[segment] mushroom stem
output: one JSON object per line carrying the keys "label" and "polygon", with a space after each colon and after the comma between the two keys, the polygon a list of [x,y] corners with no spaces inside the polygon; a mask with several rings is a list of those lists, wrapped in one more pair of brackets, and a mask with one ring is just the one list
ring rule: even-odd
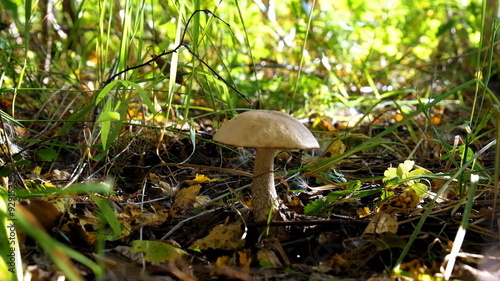
{"label": "mushroom stem", "polygon": [[271,212],[274,216],[274,212],[279,208],[279,199],[276,192],[274,184],[274,157],[277,149],[261,148],[257,148],[255,158],[253,180],[251,188],[252,195],[253,209],[256,222],[266,221]]}

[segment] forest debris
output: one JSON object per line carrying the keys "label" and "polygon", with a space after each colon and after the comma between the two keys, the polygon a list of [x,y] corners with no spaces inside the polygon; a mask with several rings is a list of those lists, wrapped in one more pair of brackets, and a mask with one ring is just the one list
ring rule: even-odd
{"label": "forest debris", "polygon": [[275,268],[279,268],[283,267],[283,266],[279,259],[275,253],[275,252],[269,249],[263,248],[258,250],[257,254],[257,258],[262,266],[267,267]]}
{"label": "forest debris", "polygon": [[139,240],[135,240],[132,244],[131,252],[134,253],[142,252],[146,255],[144,257],[146,261],[159,263],[167,261],[173,261],[175,260],[185,253],[184,251],[167,243],[159,241]]}
{"label": "forest debris", "polygon": [[224,225],[223,224],[215,226],[206,237],[197,240],[188,248],[193,249],[198,249],[202,250],[211,249],[220,249],[231,250],[240,249],[244,246],[245,242],[244,237],[244,232],[242,228],[240,223],[236,222],[235,223]]}
{"label": "forest debris", "polygon": [[364,231],[363,234],[381,234],[386,232],[397,233],[398,228],[399,224],[395,216],[385,213],[379,213],[372,219]]}
{"label": "forest debris", "polygon": [[196,184],[187,188],[181,189],[177,192],[174,203],[174,208],[188,209],[189,208],[193,207],[194,205],[197,201],[197,195],[199,192],[202,186],[200,184]]}
{"label": "forest debris", "polygon": [[242,266],[241,270],[236,263],[234,259],[232,259],[228,256],[222,256],[218,257],[214,267],[210,271],[210,275],[216,277],[226,277],[223,279],[238,280],[252,280],[250,274],[249,276],[249,271],[246,265],[241,264],[242,256],[241,252],[249,252],[247,251],[239,251],[240,257],[240,263]]}
{"label": "forest debris", "polygon": [[421,198],[414,189],[407,189],[401,194],[389,198],[386,202],[382,203],[378,209],[378,212],[381,212],[389,214],[396,214],[400,213],[405,214],[409,214],[409,210],[414,209],[418,205],[421,200]]}

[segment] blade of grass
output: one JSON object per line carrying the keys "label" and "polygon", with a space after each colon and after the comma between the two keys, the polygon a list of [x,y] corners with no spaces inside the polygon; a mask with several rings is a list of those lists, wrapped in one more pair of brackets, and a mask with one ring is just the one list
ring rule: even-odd
{"label": "blade of grass", "polygon": [[310,6],[311,8],[309,12],[307,25],[301,54],[300,53],[299,66],[297,72],[297,76],[295,82],[294,89],[291,98],[287,100],[285,104],[285,108],[286,112],[290,113],[294,107],[294,104],[297,93],[297,91],[299,87],[299,83],[302,71],[304,60],[304,52],[306,49],[309,37],[309,32],[310,32],[313,15],[313,12],[315,8],[316,0],[313,0],[313,1]]}
{"label": "blade of grass", "polygon": [[15,203],[12,196],[2,189],[0,192],[0,252],[3,256],[0,260],[0,279],[5,280],[24,280],[23,275],[23,269],[19,243],[16,228],[16,224],[14,216],[13,217]]}
{"label": "blade of grass", "polygon": [[461,223],[454,240],[452,248],[450,253],[445,257],[445,261],[447,261],[447,264],[444,275],[445,280],[449,280],[455,264],[456,258],[460,250],[464,240],[467,229],[469,223],[468,222],[472,212],[472,208],[474,201],[476,188],[478,183],[479,177],[478,175],[471,175],[470,182],[470,186],[468,189],[468,198],[464,210]]}
{"label": "blade of grass", "polygon": [[20,227],[22,229],[32,238],[37,241],[40,246],[49,256],[56,265],[65,275],[70,280],[84,280],[76,269],[70,258],[88,267],[98,276],[102,276],[104,271],[104,270],[91,260],[82,254],[72,249],[49,236],[47,233],[34,217],[19,206],[17,210],[16,221]]}
{"label": "blade of grass", "polygon": [[[497,202],[499,198],[500,184],[500,145],[497,144],[495,150],[495,164],[493,186],[494,197],[493,204],[493,210],[497,210]],[[500,143],[500,105],[496,105],[495,107],[496,117],[495,119],[496,123],[496,139],[497,143]],[[495,222],[495,216],[491,216],[491,225],[493,226]]]}
{"label": "blade of grass", "polygon": [[364,150],[374,147],[380,144],[380,139],[385,136],[396,131],[398,127],[402,126],[408,122],[414,117],[423,111],[427,111],[431,108],[436,105],[443,100],[451,95],[472,85],[476,83],[476,79],[472,79],[453,89],[445,93],[440,95],[418,109],[406,115],[404,119],[392,125],[382,132],[368,140],[349,150],[340,155],[312,164],[314,165],[303,167],[303,168],[291,171],[287,174],[290,175],[296,173],[305,169],[310,169],[311,173],[315,173],[319,172],[318,167],[323,167],[329,165],[331,166],[335,162],[345,158],[358,152]]}
{"label": "blade of grass", "polygon": [[[470,167],[475,160],[492,146],[496,144],[496,141],[492,141],[484,147],[478,152],[468,161],[452,176],[446,181],[426,207],[424,212],[422,215],[411,236],[407,242],[400,255],[393,270],[396,273],[400,272],[400,267],[409,251],[415,240],[418,236],[426,220],[429,216],[433,209],[436,201],[444,192],[454,180],[459,178],[464,172],[468,167]],[[473,197],[475,195],[469,195]]]}
{"label": "blade of grass", "polygon": [[[170,78],[168,86],[168,101],[165,107],[167,108],[166,116],[166,120],[168,120],[170,115],[170,108],[172,104],[174,93],[175,80],[177,73],[177,69],[179,57],[179,52],[174,52],[171,59],[170,66]],[[183,31],[183,16],[185,8],[185,4],[181,3],[179,9],[179,19],[177,22],[176,36],[175,37],[174,45],[177,46],[181,43]],[[193,73],[195,70],[193,68]]]}
{"label": "blade of grass", "polygon": [[[235,0],[236,7],[238,11],[238,15],[241,22],[242,27],[244,36],[245,44],[248,50],[249,54],[249,56],[253,69],[256,69],[256,66],[253,54],[252,53],[252,48],[250,44],[250,41],[245,24],[244,16],[243,15],[238,0]],[[259,84],[259,80],[257,76],[257,71],[253,71],[253,74],[255,79],[255,83],[257,83],[257,100],[261,102],[261,90]]]}

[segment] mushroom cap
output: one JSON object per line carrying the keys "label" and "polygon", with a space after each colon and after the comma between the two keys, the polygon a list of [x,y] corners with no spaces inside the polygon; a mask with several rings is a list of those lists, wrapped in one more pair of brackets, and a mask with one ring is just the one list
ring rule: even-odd
{"label": "mushroom cap", "polygon": [[296,149],[306,149],[319,148],[318,142],[309,130],[295,118],[287,114],[278,111],[262,110],[253,110],[242,113],[221,126],[213,137],[213,140],[230,145],[245,147],[262,148],[270,148],[287,150]]}

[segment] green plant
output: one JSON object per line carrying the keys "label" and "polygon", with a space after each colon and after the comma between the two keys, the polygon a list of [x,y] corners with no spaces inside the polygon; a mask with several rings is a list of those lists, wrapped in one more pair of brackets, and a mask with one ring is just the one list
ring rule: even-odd
{"label": "green plant", "polygon": [[381,197],[382,201],[383,201],[395,194],[394,190],[398,189],[405,190],[414,190],[417,195],[421,196],[427,191],[428,187],[424,184],[420,182],[420,177],[429,173],[429,172],[419,167],[414,165],[415,161],[407,160],[403,163],[399,164],[397,168],[388,168],[384,173],[384,177],[382,180],[385,184]]}
{"label": "green plant", "polygon": [[[68,194],[85,193],[92,194],[96,192],[103,194],[109,194],[112,188],[112,182],[101,182],[103,183],[81,184],[76,184],[64,189],[53,187],[41,187],[31,190],[16,190],[13,186],[8,191],[4,189],[0,189],[0,235],[2,259],[0,261],[1,274],[5,274],[1,280],[22,280],[23,272],[22,259],[18,237],[16,232],[21,230],[37,242],[44,251],[52,260],[57,267],[71,280],[83,280],[71,260],[72,259],[83,264],[93,271],[96,276],[102,276],[105,269],[81,253],[58,241],[47,233],[33,215],[20,206],[18,201],[22,199],[32,198],[38,198],[49,195],[54,196],[64,196]],[[99,207],[102,215],[101,220],[109,223],[114,231],[116,236],[120,226],[117,223],[116,217],[107,204],[103,199],[93,196],[94,200]],[[98,235],[98,239],[104,241],[105,235]]]}
{"label": "green plant", "polygon": [[305,206],[304,211],[305,215],[313,215],[323,217],[327,217],[335,205],[345,202],[349,200],[353,200],[372,195],[380,192],[381,190],[378,188],[367,190],[360,190],[361,186],[361,181],[353,181],[342,185],[343,190],[333,191],[331,192],[323,198],[317,200],[310,203]]}

